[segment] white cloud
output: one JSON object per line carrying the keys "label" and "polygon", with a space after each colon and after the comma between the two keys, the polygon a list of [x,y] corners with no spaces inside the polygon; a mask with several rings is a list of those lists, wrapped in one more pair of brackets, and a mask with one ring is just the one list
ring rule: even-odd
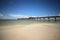
{"label": "white cloud", "polygon": [[10,14],[11,17],[22,18],[28,18],[29,16],[17,14]]}
{"label": "white cloud", "polygon": [[4,16],[2,15],[4,14],[0,13],[0,17]]}
{"label": "white cloud", "polygon": [[38,17],[36,16],[30,16],[33,17]]}
{"label": "white cloud", "polygon": [[57,15],[60,16],[60,14]]}

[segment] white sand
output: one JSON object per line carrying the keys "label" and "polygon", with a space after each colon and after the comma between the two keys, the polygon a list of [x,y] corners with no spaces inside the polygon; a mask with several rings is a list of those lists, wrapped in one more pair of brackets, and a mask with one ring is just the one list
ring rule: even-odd
{"label": "white sand", "polygon": [[[55,24],[47,23],[40,23],[36,24],[24,25],[20,26],[22,25],[17,25],[13,26],[16,27],[16,28],[6,29],[2,28],[5,29],[0,31],[2,40],[60,40],[60,28],[59,24]],[[23,27],[22,28],[22,26],[23,26]],[[17,27],[18,27],[19,28],[17,28]]]}

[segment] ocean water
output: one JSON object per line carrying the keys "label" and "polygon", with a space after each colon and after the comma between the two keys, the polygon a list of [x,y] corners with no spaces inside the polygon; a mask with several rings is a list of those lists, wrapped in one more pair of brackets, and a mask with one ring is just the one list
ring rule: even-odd
{"label": "ocean water", "polygon": [[26,24],[37,23],[60,23],[60,20],[55,21],[53,20],[47,21],[49,20],[0,20],[0,25],[2,25],[6,24],[4,25],[8,24],[6,25],[12,24],[10,25],[19,24]]}
{"label": "ocean water", "polygon": [[39,21],[35,20],[4,20],[2,21],[1,19],[0,24],[1,25],[10,25],[21,24],[28,24],[37,23],[41,23],[42,21],[37,20]]}

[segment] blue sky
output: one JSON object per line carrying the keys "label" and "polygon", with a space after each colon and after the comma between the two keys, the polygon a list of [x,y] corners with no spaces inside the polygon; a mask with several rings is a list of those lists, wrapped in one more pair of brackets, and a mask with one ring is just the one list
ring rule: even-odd
{"label": "blue sky", "polygon": [[0,0],[0,20],[1,18],[6,19],[12,19],[25,17],[34,16],[45,16],[52,15],[56,15],[60,14],[60,1],[58,0]]}

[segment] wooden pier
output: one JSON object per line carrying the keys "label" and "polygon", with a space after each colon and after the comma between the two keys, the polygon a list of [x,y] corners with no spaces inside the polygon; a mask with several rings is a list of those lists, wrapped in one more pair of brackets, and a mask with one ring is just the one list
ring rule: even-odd
{"label": "wooden pier", "polygon": [[46,17],[49,22],[51,18],[54,18],[54,22],[55,20],[56,22],[58,17],[60,20],[60,16],[45,16],[43,17],[35,17],[23,18],[18,18],[18,20],[35,20],[35,19],[39,20],[37,19],[41,20],[41,19],[45,20]]}
{"label": "wooden pier", "polygon": [[44,21],[46,17],[47,18],[49,22],[50,20],[50,18],[54,18],[55,21],[57,21],[57,18],[60,18],[60,16],[46,16],[42,17],[36,17],[36,18],[41,20],[43,18]]}

